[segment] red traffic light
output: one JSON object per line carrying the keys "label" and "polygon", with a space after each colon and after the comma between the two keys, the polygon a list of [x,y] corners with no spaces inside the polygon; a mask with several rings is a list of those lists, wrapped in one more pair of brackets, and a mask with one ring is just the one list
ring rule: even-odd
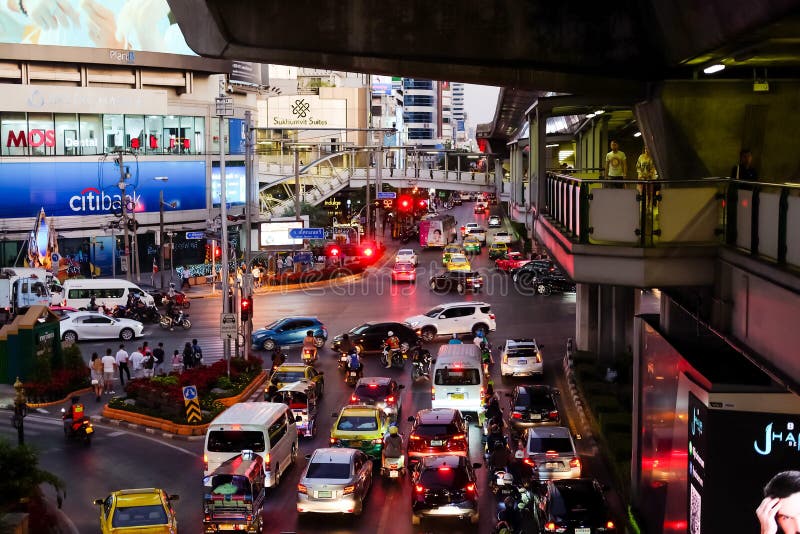
{"label": "red traffic light", "polygon": [[427,205],[427,201],[425,200],[420,200],[419,203],[419,207],[421,208],[425,208]]}
{"label": "red traffic light", "polygon": [[240,302],[240,315],[242,320],[245,321],[249,320],[252,315],[253,303],[252,295],[249,297],[243,297]]}
{"label": "red traffic light", "polygon": [[214,253],[215,257],[221,257],[221,247],[217,247],[214,249]]}
{"label": "red traffic light", "polygon": [[338,257],[341,253],[341,249],[336,245],[328,245],[326,248],[326,256],[333,257]]}
{"label": "red traffic light", "polygon": [[412,200],[409,196],[403,195],[398,200],[398,206],[401,211],[409,211],[413,204]]}

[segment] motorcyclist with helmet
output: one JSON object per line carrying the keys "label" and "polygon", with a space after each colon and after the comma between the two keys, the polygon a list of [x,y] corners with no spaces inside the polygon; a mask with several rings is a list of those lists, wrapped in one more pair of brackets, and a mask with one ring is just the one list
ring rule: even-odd
{"label": "motorcyclist with helmet", "polygon": [[417,338],[414,346],[411,350],[412,365],[419,364],[423,373],[428,374],[430,373],[430,363],[432,359],[430,352],[423,348],[423,343],[421,339]]}
{"label": "motorcyclist with helmet", "polygon": [[311,359],[316,359],[316,352],[317,350],[315,342],[314,334],[313,330],[308,330],[303,340],[302,345],[302,354],[305,354],[308,350],[311,354]]}
{"label": "motorcyclist with helmet", "polygon": [[497,422],[493,420],[490,424],[488,434],[486,440],[486,450],[490,453],[494,451],[495,447],[498,443],[502,444],[504,447],[506,444],[506,439],[502,432],[502,428]]}
{"label": "motorcyclist with helmet", "polygon": [[519,485],[534,478],[534,474],[532,466],[524,461],[524,449],[517,449],[514,454],[514,458],[508,465],[507,471],[514,477],[514,481]]}
{"label": "motorcyclist with helmet", "polygon": [[349,350],[347,362],[348,371],[355,371],[358,373],[357,378],[361,378],[363,375],[363,366],[360,359],[357,349],[353,347]]}
{"label": "motorcyclist with helmet", "polygon": [[348,334],[346,332],[342,337],[339,347],[339,352],[345,354],[349,354],[351,350],[355,348]]}
{"label": "motorcyclist with helmet", "polygon": [[272,361],[272,372],[274,372],[286,361],[286,357],[279,346],[276,345],[275,349],[274,349],[271,357]]}
{"label": "motorcyclist with helmet", "polygon": [[511,456],[507,446],[504,440],[494,440],[488,462],[491,467],[492,471],[505,470],[507,469],[511,459]]}
{"label": "motorcyclist with helmet", "polygon": [[396,459],[400,469],[404,469],[403,440],[396,425],[390,426],[388,435],[384,437],[382,452],[382,463],[383,467],[386,467],[386,459]]}
{"label": "motorcyclist with helmet", "polygon": [[80,401],[80,396],[73,396],[71,399],[71,404],[62,417],[63,419],[65,431],[69,433],[73,432],[75,423],[79,423],[85,416],[85,410],[84,406]]}
{"label": "motorcyclist with helmet", "polygon": [[398,337],[394,335],[393,331],[388,331],[388,336],[385,341],[385,345],[389,348],[388,349],[386,368],[390,368],[395,354],[400,350],[400,341]]}

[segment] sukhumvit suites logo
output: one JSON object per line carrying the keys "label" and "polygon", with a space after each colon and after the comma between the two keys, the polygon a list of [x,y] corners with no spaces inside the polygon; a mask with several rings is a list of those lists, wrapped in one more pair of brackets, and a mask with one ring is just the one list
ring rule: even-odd
{"label": "sukhumvit suites logo", "polygon": [[[78,195],[72,196],[69,200],[69,205],[71,210],[78,213],[95,212],[105,212],[120,208],[121,195],[117,194],[113,195],[109,195],[93,187],[87,187]],[[134,192],[133,195],[126,195],[129,206],[134,207],[138,206],[141,196]]]}

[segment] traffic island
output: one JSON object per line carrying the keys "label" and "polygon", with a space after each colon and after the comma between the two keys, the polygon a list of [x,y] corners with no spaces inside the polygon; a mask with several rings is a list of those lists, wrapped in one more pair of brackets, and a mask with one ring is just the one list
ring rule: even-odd
{"label": "traffic island", "polygon": [[[134,379],[125,387],[126,397],[114,397],[103,409],[100,421],[120,421],[130,428],[142,428],[149,432],[162,431],[166,437],[179,436],[203,436],[210,422],[227,407],[247,399],[263,386],[269,375],[262,368],[262,359],[252,356],[248,359],[231,359],[231,373],[228,379],[225,361],[219,361],[210,366],[187,370],[183,372],[150,378]],[[191,423],[187,422],[184,390],[185,386],[194,386],[200,406],[200,419]]]}

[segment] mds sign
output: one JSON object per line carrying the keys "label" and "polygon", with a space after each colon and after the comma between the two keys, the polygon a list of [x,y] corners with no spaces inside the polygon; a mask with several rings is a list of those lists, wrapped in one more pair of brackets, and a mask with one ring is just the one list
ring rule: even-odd
{"label": "mds sign", "polygon": [[33,129],[26,133],[24,130],[9,130],[6,142],[6,147],[31,147],[35,148],[44,146],[50,148],[56,147],[55,130]]}

